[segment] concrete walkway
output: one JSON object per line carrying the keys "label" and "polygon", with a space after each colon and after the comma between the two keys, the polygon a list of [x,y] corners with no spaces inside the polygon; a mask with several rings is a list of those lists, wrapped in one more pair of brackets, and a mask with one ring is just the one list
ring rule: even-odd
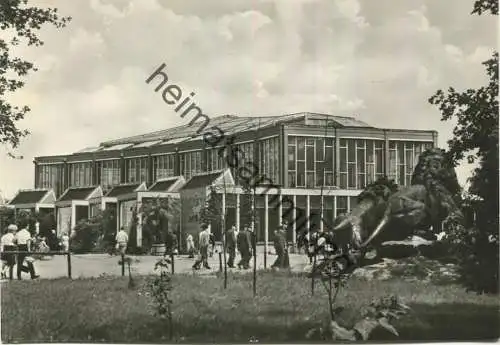
{"label": "concrete walkway", "polygon": [[[71,264],[72,278],[86,278],[97,277],[105,275],[120,276],[121,274],[120,256],[111,256],[107,254],[71,254]],[[44,259],[35,261],[35,268],[41,279],[52,279],[68,277],[67,255],[45,257]],[[177,255],[174,260],[175,264],[174,268],[176,274],[182,274],[193,273],[201,275],[213,274],[219,271],[219,256],[216,252],[208,261],[211,268],[210,270],[202,268],[194,272],[192,268],[195,259],[188,258],[187,255]],[[153,274],[155,262],[161,257],[155,256],[130,256],[133,261],[131,268],[132,274],[141,275]],[[305,270],[308,263],[308,258],[303,254],[290,254],[290,263],[293,271],[300,272]],[[257,255],[257,270],[264,270],[264,256],[262,252]],[[277,256],[267,254],[267,268],[269,269],[275,260]],[[236,268],[232,269],[227,269],[233,272],[252,272],[252,268],[245,270]],[[29,275],[23,272],[23,279],[29,279]],[[234,263],[237,264],[240,259],[238,254]],[[126,265],[126,273],[128,276],[128,268]],[[16,267],[14,267],[14,277],[15,273]],[[253,258],[250,263],[253,264]]]}

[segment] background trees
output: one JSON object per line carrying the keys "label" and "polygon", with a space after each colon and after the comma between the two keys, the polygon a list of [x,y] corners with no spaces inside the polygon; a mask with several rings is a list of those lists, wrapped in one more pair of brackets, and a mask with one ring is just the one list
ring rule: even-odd
{"label": "background trees", "polygon": [[[43,25],[49,23],[59,28],[63,27],[70,21],[71,17],[59,17],[56,7],[44,9],[33,6],[28,6],[28,0],[1,0],[0,5],[0,28],[2,32],[2,38],[0,38],[0,142],[8,147],[15,148],[19,145],[21,138],[29,134],[29,131],[18,128],[18,122],[31,110],[26,106],[21,107],[10,104],[6,98],[7,94],[14,92],[25,85],[24,78],[31,72],[36,71],[34,64],[16,56],[12,53],[12,48],[22,43],[32,46],[41,46],[44,42],[37,36],[38,32]],[[16,157],[9,152],[10,157]]]}
{"label": "background trees", "polygon": [[[477,162],[478,166],[469,180],[470,184],[469,193],[475,200],[467,200],[468,204],[473,208],[476,214],[475,227],[451,235],[458,244],[456,249],[462,266],[462,274],[464,281],[469,288],[481,292],[498,292],[499,241],[498,236],[499,213],[498,166],[498,118],[499,114],[498,101],[498,52],[494,52],[492,57],[483,63],[489,79],[488,84],[476,89],[470,89],[460,92],[451,87],[446,92],[439,90],[429,99],[430,103],[437,106],[442,114],[442,121],[456,120],[456,125],[453,131],[453,138],[448,141],[450,158],[456,165],[462,159],[466,157],[470,163]],[[479,0],[475,2],[472,14],[480,14],[487,12],[498,16],[498,0]]]}

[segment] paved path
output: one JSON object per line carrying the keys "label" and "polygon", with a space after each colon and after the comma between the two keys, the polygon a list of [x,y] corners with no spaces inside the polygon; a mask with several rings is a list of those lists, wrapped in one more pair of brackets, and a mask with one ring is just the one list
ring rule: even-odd
{"label": "paved path", "polygon": [[[121,256],[111,256],[107,254],[71,254],[72,278],[83,278],[98,277],[102,275],[110,275],[121,276],[121,266],[117,263],[121,260]],[[36,272],[40,275],[40,279],[50,279],[68,277],[67,262],[67,256],[62,255],[35,261]],[[155,262],[160,258],[157,256],[131,256],[133,260],[139,260],[131,265],[132,274],[145,275],[154,273],[154,268]],[[194,260],[187,257],[187,255],[179,255],[175,257],[175,273],[193,273],[192,267]],[[290,254],[290,261],[293,271],[303,271],[307,265],[308,261],[307,257],[303,254]],[[208,270],[203,268],[195,272],[201,275],[212,274],[219,271],[219,258],[218,254],[214,254],[208,261],[212,269]],[[264,270],[264,257],[263,253],[258,253],[257,260],[257,270]],[[276,258],[276,255],[267,255],[267,268],[270,267]],[[236,268],[228,270],[235,272],[250,272],[253,270],[241,270]],[[23,273],[24,279],[29,279],[29,275]],[[240,260],[239,254],[236,258],[236,263]]]}

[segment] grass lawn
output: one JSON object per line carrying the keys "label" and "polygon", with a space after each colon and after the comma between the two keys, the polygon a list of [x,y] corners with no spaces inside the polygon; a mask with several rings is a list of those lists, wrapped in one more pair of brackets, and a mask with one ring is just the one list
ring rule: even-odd
{"label": "grass lawn", "polygon": [[[166,322],[158,319],[152,314],[149,297],[144,289],[145,277],[137,278],[138,286],[135,290],[127,289],[128,279],[119,277],[102,277],[104,278],[68,280],[13,281],[2,284],[2,342],[9,342],[167,342],[169,333]],[[172,295],[174,302],[174,342],[247,342],[252,338],[265,342],[306,342],[305,334],[311,328],[320,324],[328,318],[328,308],[323,288],[317,283],[315,297],[310,297],[310,280],[302,276],[264,272],[258,274],[257,298],[252,296],[252,275],[230,275],[228,290],[223,290],[222,279],[185,275],[175,275]],[[389,294],[395,294],[412,307],[413,312],[395,323],[400,335],[399,339],[382,331],[376,333],[373,340],[469,340],[492,339],[499,337],[499,302],[497,296],[479,296],[466,292],[459,286],[434,286],[417,282],[391,281],[366,281],[353,278],[339,295],[337,304],[346,308],[342,313],[340,323],[348,326],[357,313],[374,298]]]}

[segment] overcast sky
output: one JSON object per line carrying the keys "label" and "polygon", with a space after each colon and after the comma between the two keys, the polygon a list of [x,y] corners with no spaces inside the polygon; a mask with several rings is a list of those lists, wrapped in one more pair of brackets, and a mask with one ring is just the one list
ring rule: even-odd
{"label": "overcast sky", "polygon": [[[175,112],[144,81],[161,63],[166,63],[170,80],[186,92],[195,91],[194,101],[210,116],[229,114],[252,116],[275,115],[305,111],[355,117],[377,127],[423,129],[433,129],[439,131],[439,146],[446,148],[453,124],[440,122],[440,113],[426,101],[437,89],[453,86],[459,89],[484,85],[485,75],[481,62],[488,58],[497,43],[495,16],[471,16],[472,0],[212,0],[37,0],[37,4],[48,4],[59,8],[59,12],[74,18],[64,30],[49,28],[42,30],[43,48],[19,48],[18,53],[36,63],[40,70],[30,77],[26,87],[10,98],[19,105],[27,104],[33,109],[21,125],[33,133],[23,141],[18,153],[24,155],[24,160],[11,160],[0,148],[0,189],[5,197],[12,197],[19,188],[32,188],[34,183],[33,157],[70,153],[106,140],[158,130],[183,123]],[[456,170],[462,183],[469,176],[470,166],[463,166]]]}

